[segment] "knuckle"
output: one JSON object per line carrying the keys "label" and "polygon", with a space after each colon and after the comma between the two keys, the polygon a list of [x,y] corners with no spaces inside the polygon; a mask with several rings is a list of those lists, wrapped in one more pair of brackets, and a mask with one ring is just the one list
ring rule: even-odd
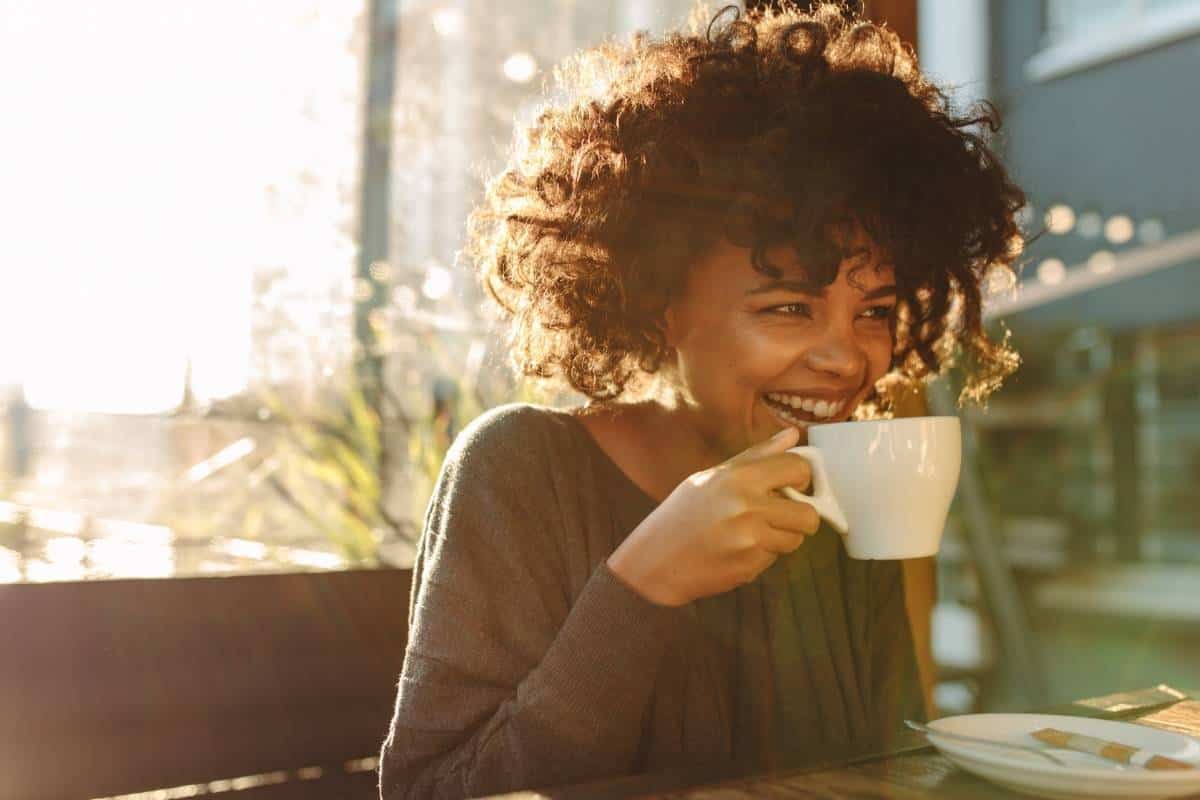
{"label": "knuckle", "polygon": [[718,493],[735,494],[738,487],[736,471],[734,467],[727,465],[719,465],[692,476],[698,485],[706,487]]}
{"label": "knuckle", "polygon": [[739,550],[749,549],[758,545],[760,539],[762,526],[755,513],[747,510],[736,518],[733,525],[733,541]]}
{"label": "knuckle", "polygon": [[720,472],[721,468],[717,467],[704,470],[693,474],[687,478],[687,483],[692,486],[698,488],[717,483],[721,480]]}
{"label": "knuckle", "polygon": [[727,516],[736,529],[751,528],[759,524],[762,516],[760,511],[751,505],[741,500],[732,500],[727,510]]}

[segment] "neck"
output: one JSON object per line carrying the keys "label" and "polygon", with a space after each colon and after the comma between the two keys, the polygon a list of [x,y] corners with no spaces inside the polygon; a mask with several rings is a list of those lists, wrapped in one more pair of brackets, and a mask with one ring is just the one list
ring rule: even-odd
{"label": "neck", "polygon": [[599,445],[628,477],[654,500],[661,502],[683,481],[691,475],[720,463],[723,459],[711,448],[700,434],[688,412],[686,405],[666,400],[657,400],[605,409],[583,414],[581,420]]}
{"label": "neck", "polygon": [[647,445],[648,452],[653,453],[662,466],[662,472],[670,474],[675,486],[692,474],[715,466],[728,458],[717,441],[706,435],[702,422],[685,399],[677,394],[645,405],[639,433]]}

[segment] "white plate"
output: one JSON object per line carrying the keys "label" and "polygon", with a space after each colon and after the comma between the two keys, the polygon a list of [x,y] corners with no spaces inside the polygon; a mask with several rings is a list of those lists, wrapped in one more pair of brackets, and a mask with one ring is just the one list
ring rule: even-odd
{"label": "white plate", "polygon": [[1049,747],[1031,736],[1032,731],[1050,727],[1123,743],[1200,766],[1200,741],[1184,735],[1136,724],[1058,715],[1020,714],[973,714],[942,718],[928,724],[936,730],[1050,750],[1069,765],[1062,768],[1035,754],[962,742],[932,734],[929,741],[956,765],[983,778],[1021,793],[1059,800],[1083,800],[1087,798],[1124,798],[1141,800],[1182,797],[1200,793],[1200,770],[1148,770],[1134,766],[1126,766],[1089,754]]}

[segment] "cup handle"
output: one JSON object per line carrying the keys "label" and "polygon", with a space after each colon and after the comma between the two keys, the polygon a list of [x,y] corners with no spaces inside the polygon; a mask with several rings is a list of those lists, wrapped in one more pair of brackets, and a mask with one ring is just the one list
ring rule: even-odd
{"label": "cup handle", "polygon": [[812,481],[813,495],[804,494],[791,487],[783,487],[780,491],[790,499],[810,505],[842,535],[848,533],[848,525],[844,514],[832,492],[823,455],[817,447],[809,445],[792,448],[788,451],[806,457],[812,468]]}

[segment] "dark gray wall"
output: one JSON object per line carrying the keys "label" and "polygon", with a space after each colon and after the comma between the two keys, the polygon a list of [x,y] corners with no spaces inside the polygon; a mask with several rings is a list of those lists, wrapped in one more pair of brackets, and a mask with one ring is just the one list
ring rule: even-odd
{"label": "dark gray wall", "polygon": [[[1038,51],[1042,33],[1043,3],[1038,0],[992,0],[993,94],[1005,115],[1007,160],[1019,181],[1025,186],[1039,211],[1060,200],[1076,208],[1093,207],[1106,216],[1123,211],[1138,220],[1153,215],[1164,221],[1168,235],[1200,227],[1200,37],[1193,37],[1041,83],[1032,83],[1023,76],[1026,62]],[[1037,243],[1046,256],[1052,251],[1070,263],[1094,249],[1095,243],[1083,243],[1075,235]]]}
{"label": "dark gray wall", "polygon": [[[1091,209],[1107,217],[1124,212],[1137,221],[1150,217],[1161,219],[1169,236],[1200,228],[1200,35],[1041,82],[1032,82],[1025,77],[1025,64],[1041,49],[1044,3],[1039,0],[991,0],[993,96],[1005,118],[1001,144],[1013,175],[1026,190],[1036,209],[1038,227],[1046,207],[1062,201],[1078,212]],[[1116,329],[1200,318],[1200,264],[1193,263],[1173,268],[1170,274],[1092,293],[1023,314],[1024,322],[1053,325],[1089,322]],[[1026,269],[1032,271],[1041,260],[1054,255],[1070,266],[1082,263],[1098,248],[1120,251],[1139,245],[1137,239],[1123,246],[1112,246],[1101,238],[1085,239],[1074,232],[1060,236],[1047,233],[1027,248]]]}

